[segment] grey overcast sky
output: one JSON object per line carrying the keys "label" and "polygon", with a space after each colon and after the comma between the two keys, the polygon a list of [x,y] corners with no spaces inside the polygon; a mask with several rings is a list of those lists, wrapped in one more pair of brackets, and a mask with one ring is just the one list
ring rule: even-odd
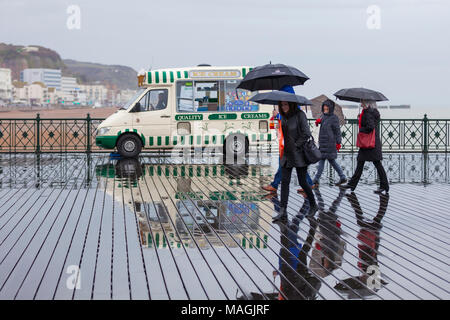
{"label": "grey overcast sky", "polygon": [[[304,86],[296,88],[296,92],[310,97],[323,93],[330,95],[342,87],[364,86],[382,91],[394,103],[405,103],[424,106],[449,106],[448,99],[444,94],[450,92],[448,76],[450,72],[450,0],[444,0],[197,0],[128,0],[124,1],[90,0],[0,0],[0,42],[23,45],[38,44],[55,50],[64,58],[108,64],[119,64],[131,66],[138,71],[142,69],[189,66],[204,63],[216,65],[261,65],[269,62],[290,64],[299,68],[311,78]],[[78,5],[81,11],[81,29],[69,30],[65,24],[70,15],[66,12],[69,5]],[[371,4],[380,7],[380,29],[372,30],[367,27],[368,14],[367,9]]]}

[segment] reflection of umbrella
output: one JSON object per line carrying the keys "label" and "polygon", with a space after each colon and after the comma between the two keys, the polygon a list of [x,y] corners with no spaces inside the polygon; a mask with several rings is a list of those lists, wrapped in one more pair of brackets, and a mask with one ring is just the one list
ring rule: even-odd
{"label": "reflection of umbrella", "polygon": [[343,100],[356,102],[360,102],[361,100],[372,101],[384,101],[389,100],[381,93],[370,89],[362,88],[349,88],[347,89],[342,89],[337,92],[334,94],[338,99]]}
{"label": "reflection of umbrella", "polygon": [[[368,297],[374,295],[379,289],[371,289],[363,284],[367,281],[366,276],[361,276],[357,277],[352,277],[342,280],[334,286],[334,289],[347,294],[349,299],[355,298]],[[388,284],[387,282],[380,278],[380,284],[384,286]]]}
{"label": "reflection of umbrella", "polygon": [[[321,117],[322,111],[322,105],[325,100],[330,99],[325,95],[321,95],[317,97],[312,99],[311,98],[312,104],[311,109],[313,118],[317,119]],[[339,122],[341,126],[345,124],[345,117],[343,113],[342,108],[339,104],[335,103],[334,114],[335,114],[339,117]]]}
{"label": "reflection of umbrella", "polygon": [[271,91],[273,92],[258,93],[249,100],[252,101],[263,104],[269,104],[278,105],[279,101],[293,102],[299,105],[310,105],[313,103],[306,98],[302,96],[282,91]]}
{"label": "reflection of umbrella", "polygon": [[249,72],[240,83],[237,88],[253,91],[262,90],[279,90],[286,85],[294,86],[299,85],[303,85],[309,78],[304,73],[293,67],[282,64],[269,64],[257,67],[256,67]]}

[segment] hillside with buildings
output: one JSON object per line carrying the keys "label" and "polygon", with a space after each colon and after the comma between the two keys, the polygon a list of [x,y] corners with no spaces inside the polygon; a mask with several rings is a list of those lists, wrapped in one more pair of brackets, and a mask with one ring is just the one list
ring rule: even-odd
{"label": "hillside with buildings", "polygon": [[58,53],[50,49],[39,46],[17,46],[0,43],[0,106],[34,106],[69,105],[104,106],[115,106],[123,104],[137,90],[137,72],[129,67],[117,65],[107,65],[71,60],[62,60]]}
{"label": "hillside with buildings", "polygon": [[133,69],[129,67],[117,65],[106,65],[95,63],[74,61],[76,60],[65,59],[63,61],[68,71],[82,83],[89,83],[100,82],[121,90],[128,89],[135,89],[137,85],[137,72]]}

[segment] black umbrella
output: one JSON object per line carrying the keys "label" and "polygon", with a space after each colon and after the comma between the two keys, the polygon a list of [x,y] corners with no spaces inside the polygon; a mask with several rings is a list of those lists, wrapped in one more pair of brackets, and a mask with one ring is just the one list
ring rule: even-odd
{"label": "black umbrella", "polygon": [[302,96],[282,91],[270,91],[272,92],[259,93],[248,100],[263,104],[267,104],[278,105],[279,101],[293,102],[299,105],[312,105],[312,102],[306,98]]}
{"label": "black umbrella", "polygon": [[370,89],[362,88],[349,88],[340,90],[334,94],[338,99],[343,100],[357,102],[361,102],[361,100],[372,101],[385,101],[389,100],[381,93]]}
{"label": "black umbrella", "polygon": [[306,75],[294,67],[281,64],[268,64],[266,65],[256,67],[249,72],[240,83],[237,88],[253,91],[262,90],[278,90],[287,85],[293,86],[302,85],[309,79]]}

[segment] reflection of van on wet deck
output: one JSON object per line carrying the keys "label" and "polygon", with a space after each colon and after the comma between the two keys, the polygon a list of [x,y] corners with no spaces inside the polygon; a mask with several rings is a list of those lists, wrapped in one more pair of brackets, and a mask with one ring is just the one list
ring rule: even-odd
{"label": "reflection of van on wet deck", "polygon": [[197,245],[201,248],[208,248],[212,245],[217,246],[252,248],[266,248],[267,236],[267,227],[260,226],[260,208],[261,195],[259,188],[245,188],[247,179],[260,178],[261,184],[270,178],[271,167],[251,165],[230,166],[224,165],[197,165],[141,164],[135,159],[123,159],[115,165],[100,165],[96,167],[97,177],[115,178],[114,185],[110,182],[106,186],[107,193],[115,196],[118,203],[124,202],[131,211],[135,212],[138,218],[142,244],[147,247],[167,248],[169,245],[173,248],[190,247]]}
{"label": "reflection of van on wet deck", "polygon": [[117,149],[120,154],[132,157],[138,155],[142,149],[163,149],[193,147],[224,147],[224,152],[242,155],[249,150],[250,145],[258,145],[272,141],[274,137],[269,127],[269,119],[274,106],[256,104],[248,100],[254,93],[236,88],[239,83],[252,68],[244,66],[236,67],[222,67],[199,66],[189,68],[169,69],[150,71],[138,77],[140,89],[137,93],[124,107],[101,123],[97,129],[96,144],[105,149]]}

